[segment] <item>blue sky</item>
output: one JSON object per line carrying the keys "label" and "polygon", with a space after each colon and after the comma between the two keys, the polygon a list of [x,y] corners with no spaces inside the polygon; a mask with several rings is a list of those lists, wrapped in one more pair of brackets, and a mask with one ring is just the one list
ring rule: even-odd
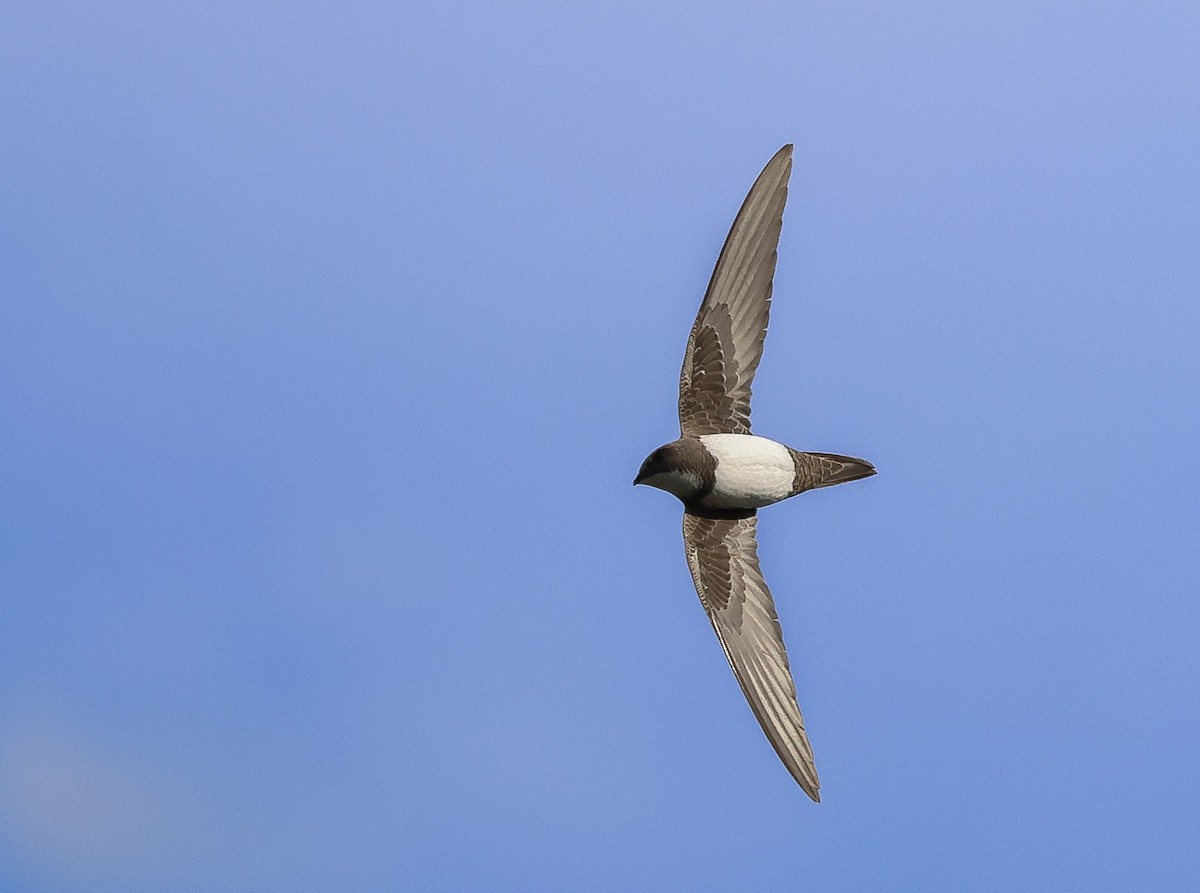
{"label": "blue sky", "polygon": [[[5,130],[0,256],[0,888],[14,893],[269,890],[1179,890],[1197,876],[1200,606],[1197,343],[1200,338],[1200,9],[1193,3],[458,4],[206,3],[12,4],[0,21],[0,98]],[[881,470],[875,479],[806,495],[763,513],[761,538],[823,784],[823,804],[810,804],[775,758],[744,703],[690,586],[673,498],[629,485],[644,454],[676,434],[674,387],[687,331],[730,220],[758,170],[785,141],[797,144],[770,335],[755,389],[755,430],[800,448],[865,455]]]}

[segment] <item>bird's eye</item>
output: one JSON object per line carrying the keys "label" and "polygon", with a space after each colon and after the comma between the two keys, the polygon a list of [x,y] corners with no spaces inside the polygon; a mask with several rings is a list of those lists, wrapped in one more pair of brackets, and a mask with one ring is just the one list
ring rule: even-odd
{"label": "bird's eye", "polygon": [[663,453],[662,450],[655,450],[650,456],[650,461],[654,463],[658,463],[662,461],[663,457]]}

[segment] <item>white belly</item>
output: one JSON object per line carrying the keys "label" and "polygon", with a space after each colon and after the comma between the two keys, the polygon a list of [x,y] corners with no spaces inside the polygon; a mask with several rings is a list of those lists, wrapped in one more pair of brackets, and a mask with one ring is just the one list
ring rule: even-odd
{"label": "white belly", "polygon": [[731,508],[758,508],[781,500],[791,495],[795,474],[795,467],[790,451],[783,445],[763,437],[739,434],[714,434],[701,436],[699,440],[717,461],[714,490],[703,502],[714,507]]}

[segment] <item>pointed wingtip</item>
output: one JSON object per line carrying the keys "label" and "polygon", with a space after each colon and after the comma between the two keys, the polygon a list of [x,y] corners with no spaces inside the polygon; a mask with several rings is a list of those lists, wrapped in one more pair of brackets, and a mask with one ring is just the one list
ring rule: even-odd
{"label": "pointed wingtip", "polygon": [[814,803],[821,803],[820,790],[820,783],[813,770],[811,778],[807,777],[807,773],[802,774],[792,773],[794,779],[798,784],[801,789]]}
{"label": "pointed wingtip", "polygon": [[766,167],[779,166],[784,166],[790,171],[793,161],[793,155],[794,147],[792,143],[788,143],[779,149],[772,158]]}
{"label": "pointed wingtip", "polygon": [[793,164],[792,159],[793,145],[789,143],[778,150],[766,164],[755,183],[743,206],[743,211],[756,191],[766,186],[773,189],[783,186],[783,193],[786,197],[786,186],[792,170]]}

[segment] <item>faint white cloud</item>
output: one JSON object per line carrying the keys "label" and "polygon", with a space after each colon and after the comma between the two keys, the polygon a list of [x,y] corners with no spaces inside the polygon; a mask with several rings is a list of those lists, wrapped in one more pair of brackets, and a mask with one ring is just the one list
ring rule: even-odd
{"label": "faint white cloud", "polygon": [[91,887],[140,889],[195,847],[195,822],[182,807],[186,799],[176,785],[149,769],[42,711],[26,711],[0,719],[0,829],[28,870],[59,883]]}
{"label": "faint white cloud", "polygon": [[270,889],[312,889],[343,875],[358,860],[348,827],[333,814],[324,798],[305,804],[284,801],[248,786],[242,791],[228,774],[214,778],[140,754],[125,753],[93,731],[42,704],[33,709],[4,709],[0,718],[0,852],[44,889],[112,891]]}

